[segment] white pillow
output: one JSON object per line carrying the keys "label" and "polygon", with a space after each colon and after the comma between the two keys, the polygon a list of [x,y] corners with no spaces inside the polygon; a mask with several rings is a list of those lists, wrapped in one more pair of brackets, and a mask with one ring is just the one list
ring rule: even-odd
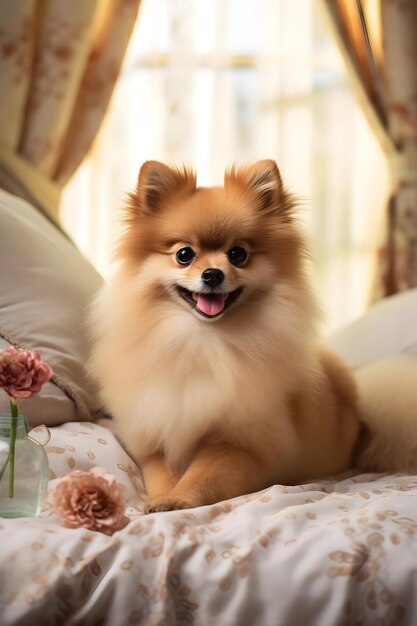
{"label": "white pillow", "polygon": [[343,328],[333,333],[328,339],[328,344],[348,362],[350,366],[357,368],[387,356],[399,354],[405,354],[417,356],[417,288],[415,288],[390,297],[384,298],[376,304],[362,317]]}
{"label": "white pillow", "polygon": [[[21,199],[0,189],[0,349],[12,344],[40,351],[43,359],[49,363],[55,373],[52,381],[45,386],[39,396],[20,402],[20,410],[29,420],[32,426],[41,423],[52,425],[75,420],[90,420],[98,411],[98,400],[96,390],[84,371],[84,365],[88,357],[88,348],[84,327],[85,311],[93,295],[102,285],[101,277],[67,237],[32,206]],[[0,412],[9,412],[8,396],[0,390]]]}

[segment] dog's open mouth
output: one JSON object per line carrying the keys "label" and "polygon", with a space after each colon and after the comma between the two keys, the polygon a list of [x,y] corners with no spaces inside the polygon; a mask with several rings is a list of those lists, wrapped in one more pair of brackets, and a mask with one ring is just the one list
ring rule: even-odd
{"label": "dog's open mouth", "polygon": [[226,310],[240,295],[243,289],[239,288],[229,293],[201,293],[193,292],[181,286],[177,286],[177,291],[182,298],[202,315],[208,318],[213,318],[218,316]]}

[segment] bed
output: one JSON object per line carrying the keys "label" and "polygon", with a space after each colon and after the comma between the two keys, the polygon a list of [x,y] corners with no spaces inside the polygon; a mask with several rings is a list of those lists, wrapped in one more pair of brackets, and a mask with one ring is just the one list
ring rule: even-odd
{"label": "bed", "polygon": [[[127,488],[129,524],[111,536],[89,530],[65,528],[47,503],[39,518],[0,519],[0,625],[5,626],[67,625],[102,626],[194,624],[227,626],[370,625],[417,625],[417,476],[402,474],[348,474],[293,487],[275,485],[263,491],[197,509],[144,515],[142,510],[145,494],[140,471],[113,434],[111,420],[98,419],[97,399],[82,369],[87,349],[79,315],[101,280],[65,236],[26,203],[0,191],[0,233],[8,233],[0,243],[0,261],[13,268],[12,275],[0,274],[0,347],[13,343],[39,349],[55,371],[54,379],[45,386],[40,397],[24,406],[33,425],[47,422],[52,434],[47,447],[51,487],[69,470],[103,467]],[[416,353],[417,292],[391,298],[349,329],[334,336],[331,343],[355,366],[393,352]],[[20,245],[22,252],[12,263],[3,256],[15,254]],[[32,281],[23,280],[30,266]]]}
{"label": "bed", "polygon": [[311,624],[417,624],[416,586],[417,580],[417,476],[371,474],[342,476],[294,487],[275,486],[257,493],[193,510],[143,515],[142,506],[145,494],[139,471],[107,427],[89,422],[71,422],[51,429],[52,437],[47,447],[52,486],[58,477],[73,469],[87,469],[97,464],[114,475],[127,489],[129,524],[111,536],[83,529],[66,529],[47,506],[37,519],[1,519],[0,530],[2,559],[0,593],[0,624],[101,624],[110,626],[133,624],[232,624],[261,626]]}

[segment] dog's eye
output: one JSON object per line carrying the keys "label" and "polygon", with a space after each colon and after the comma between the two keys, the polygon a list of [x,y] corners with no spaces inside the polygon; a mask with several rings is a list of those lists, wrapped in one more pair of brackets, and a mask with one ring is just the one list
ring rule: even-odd
{"label": "dog's eye", "polygon": [[182,248],[177,251],[176,255],[176,259],[179,264],[184,265],[189,265],[194,259],[196,255],[196,254],[192,248],[187,246]]}
{"label": "dog's eye", "polygon": [[231,263],[238,266],[243,264],[247,261],[248,257],[248,253],[244,248],[239,246],[235,246],[228,251],[228,257]]}

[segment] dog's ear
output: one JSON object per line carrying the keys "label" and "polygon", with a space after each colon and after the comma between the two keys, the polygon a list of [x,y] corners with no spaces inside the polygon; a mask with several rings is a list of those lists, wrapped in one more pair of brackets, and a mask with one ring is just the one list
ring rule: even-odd
{"label": "dog's ear", "polygon": [[142,166],[139,173],[138,182],[136,192],[130,196],[130,208],[136,211],[138,210],[145,214],[150,214],[162,209],[166,203],[169,197],[185,198],[193,194],[196,189],[196,178],[195,173],[185,167],[181,168],[172,168],[158,161],[147,161]]}
{"label": "dog's ear", "polygon": [[282,181],[279,170],[274,160],[261,160],[251,165],[238,167],[234,166],[229,170],[225,174],[224,184],[226,189],[230,185],[237,186],[244,190],[250,190],[256,198],[259,209],[268,213],[284,213],[286,208],[288,195],[284,190]]}

